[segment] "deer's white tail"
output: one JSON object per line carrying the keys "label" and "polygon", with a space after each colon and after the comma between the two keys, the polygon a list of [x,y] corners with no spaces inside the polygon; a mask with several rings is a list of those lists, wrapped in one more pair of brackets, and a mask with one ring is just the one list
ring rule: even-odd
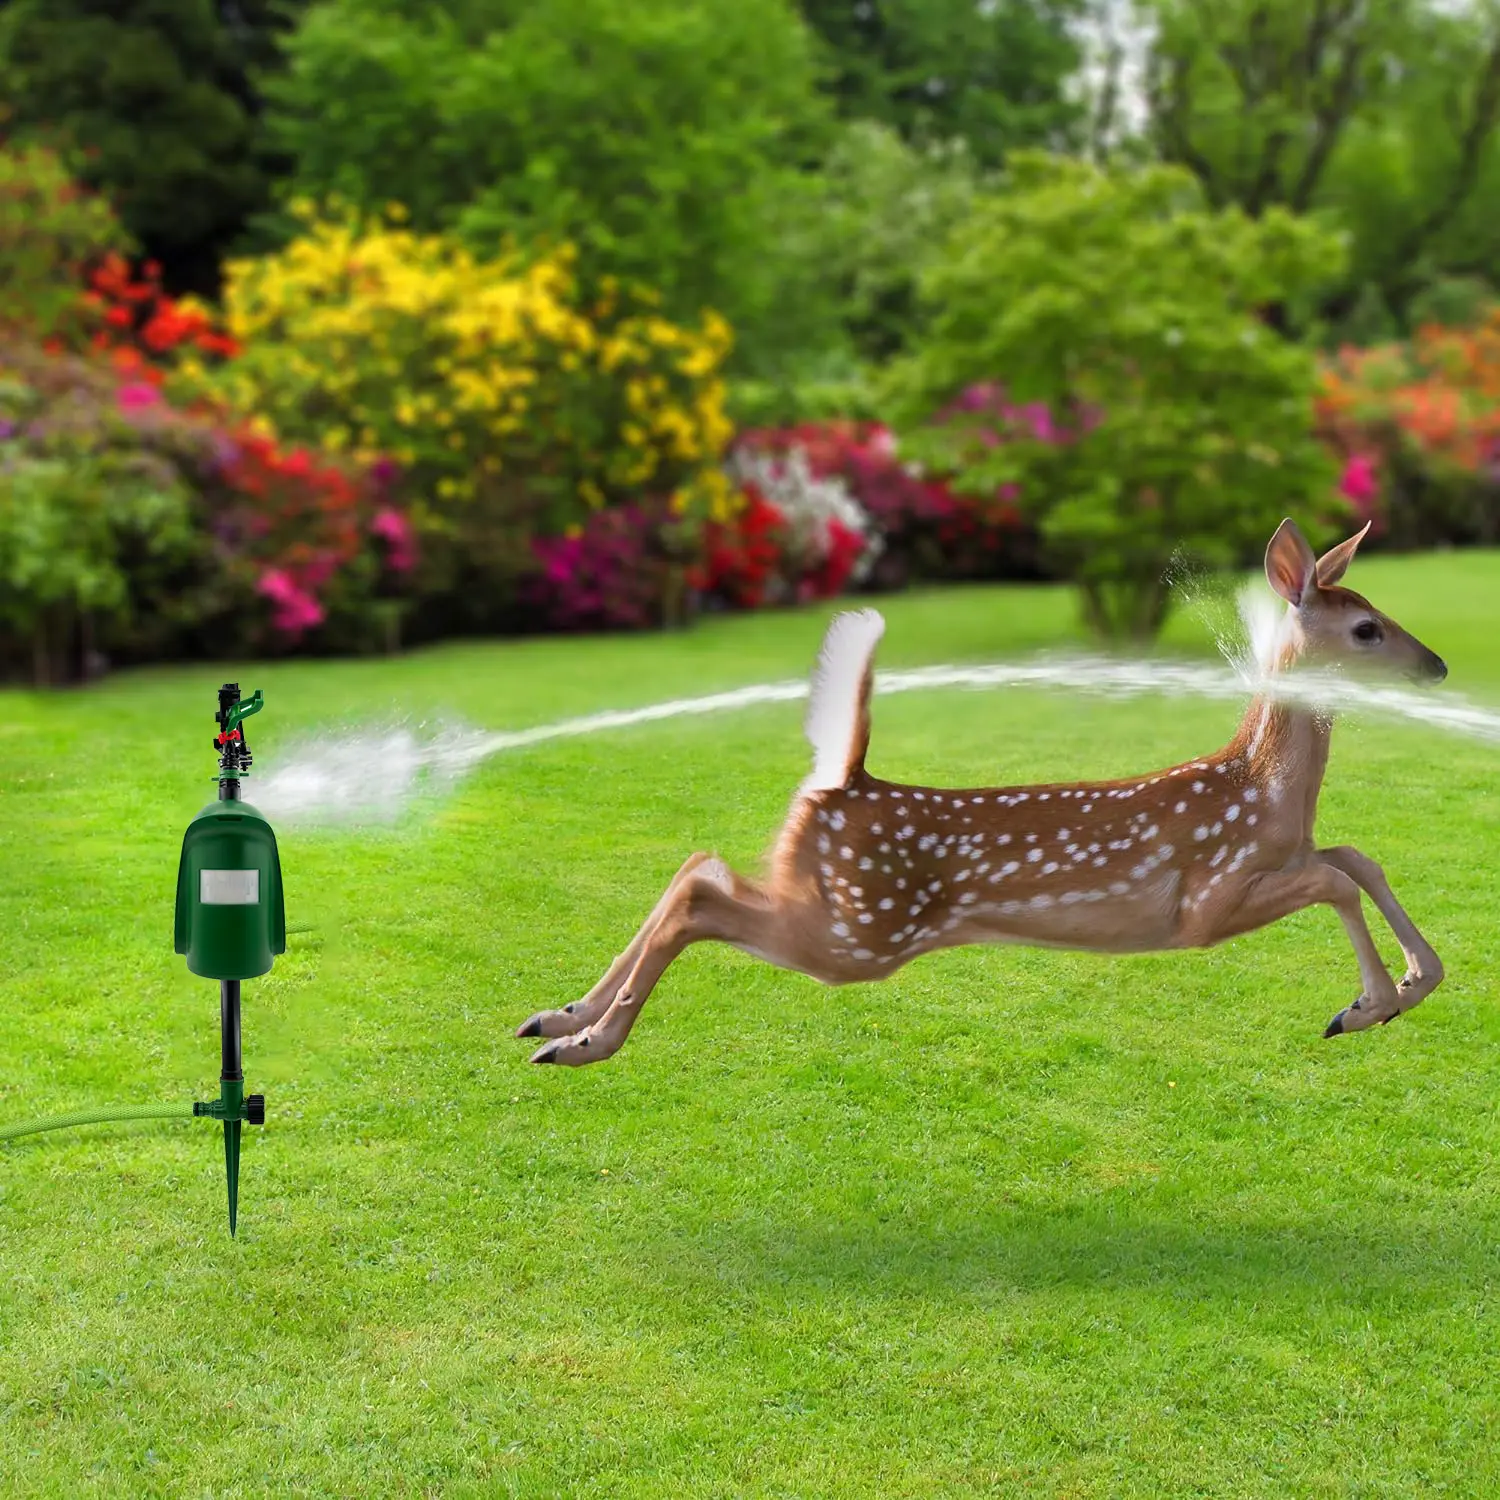
{"label": "deer's white tail", "polygon": [[814,751],[814,767],[800,789],[805,792],[841,788],[862,768],[870,737],[869,703],[872,689],[873,655],[886,627],[882,616],[872,608],[837,615],[830,623],[813,672],[804,732]]}

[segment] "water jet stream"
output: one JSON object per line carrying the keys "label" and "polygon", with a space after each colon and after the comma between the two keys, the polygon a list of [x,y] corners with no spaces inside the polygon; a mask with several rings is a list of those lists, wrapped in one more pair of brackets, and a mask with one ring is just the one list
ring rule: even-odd
{"label": "water jet stream", "polygon": [[[1023,662],[982,665],[943,665],[877,672],[875,691],[882,695],[960,687],[1058,689],[1113,699],[1153,695],[1242,701],[1258,692],[1331,713],[1357,713],[1423,724],[1500,745],[1500,713],[1446,691],[1366,684],[1333,673],[1305,671],[1273,676],[1268,672],[1285,615],[1260,589],[1241,596],[1238,609],[1244,633],[1239,639],[1217,632],[1225,663],[1114,659],[1097,655],[1049,655]],[[443,792],[484,760],[502,752],[679,718],[708,715],[806,698],[806,679],[746,686],[717,693],[580,716],[518,730],[487,732],[464,727],[447,727],[425,739],[409,728],[361,731],[321,739],[278,756],[278,768],[251,793],[254,803],[281,822],[304,825],[394,823],[420,792]],[[362,768],[358,776],[348,774],[351,763]]]}

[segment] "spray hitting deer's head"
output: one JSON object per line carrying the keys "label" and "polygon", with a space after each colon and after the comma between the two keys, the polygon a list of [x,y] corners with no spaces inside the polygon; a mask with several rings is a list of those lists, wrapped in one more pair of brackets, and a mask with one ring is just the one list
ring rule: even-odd
{"label": "spray hitting deer's head", "polygon": [[1318,559],[1294,522],[1285,519],[1273,537],[1266,552],[1266,575],[1273,589],[1292,607],[1281,649],[1295,659],[1312,666],[1376,674],[1399,675],[1421,682],[1442,681],[1448,673],[1444,661],[1361,595],[1339,584],[1371,524]]}

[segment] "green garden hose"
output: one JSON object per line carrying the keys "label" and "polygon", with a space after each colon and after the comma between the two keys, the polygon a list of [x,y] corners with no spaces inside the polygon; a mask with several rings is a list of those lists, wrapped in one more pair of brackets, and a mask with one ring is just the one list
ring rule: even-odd
{"label": "green garden hose", "polygon": [[193,1104],[160,1104],[123,1107],[85,1109],[34,1119],[0,1127],[0,1142],[43,1131],[101,1123],[147,1119],[192,1118],[197,1112]]}

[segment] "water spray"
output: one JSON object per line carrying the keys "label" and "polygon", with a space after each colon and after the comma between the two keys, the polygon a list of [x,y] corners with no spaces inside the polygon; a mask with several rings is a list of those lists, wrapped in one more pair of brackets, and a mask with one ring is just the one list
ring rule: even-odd
{"label": "water spray", "polygon": [[286,924],[279,854],[274,833],[263,814],[240,798],[240,781],[249,774],[253,760],[243,722],[265,706],[261,690],[244,700],[236,683],[221,686],[214,748],[219,753],[218,796],[194,817],[184,835],[176,888],[175,947],[194,974],[220,981],[221,1070],[219,1099],[206,1102],[78,1110],[0,1128],[0,1142],[32,1133],[89,1124],[155,1118],[206,1118],[222,1122],[230,1233],[236,1234],[242,1127],[265,1123],[265,1097],[245,1094],[241,1042],[241,983],[269,972],[275,956],[285,952]]}

